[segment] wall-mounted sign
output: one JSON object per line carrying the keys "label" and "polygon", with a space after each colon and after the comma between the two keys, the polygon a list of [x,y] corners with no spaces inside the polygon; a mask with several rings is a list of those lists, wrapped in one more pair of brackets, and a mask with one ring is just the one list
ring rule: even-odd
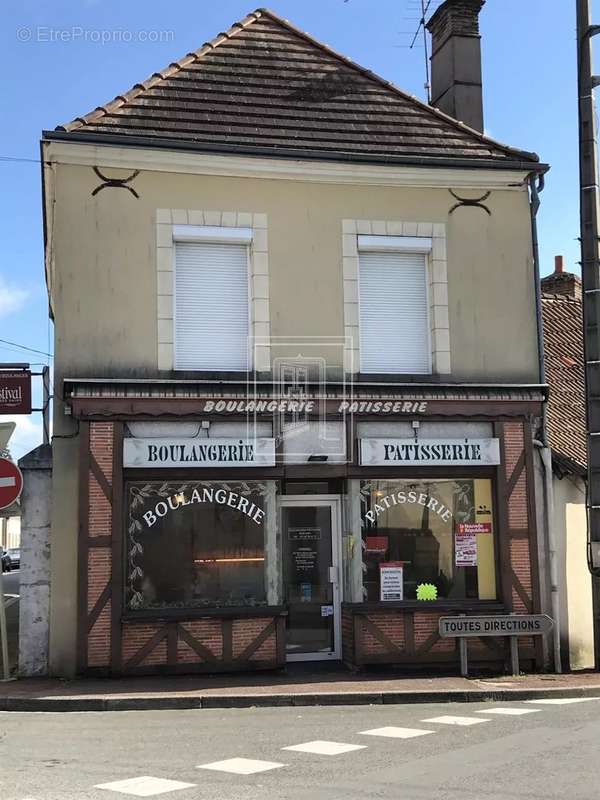
{"label": "wall-mounted sign", "polygon": [[360,464],[368,466],[461,466],[495,465],[500,463],[499,440],[495,438],[481,439],[425,439],[419,440],[383,438],[362,438],[360,442]]}
{"label": "wall-mounted sign", "polygon": [[31,373],[27,370],[21,370],[7,371],[0,370],[0,414],[30,414],[32,410],[31,405]]}
{"label": "wall-mounted sign", "polygon": [[495,616],[443,617],[439,618],[439,633],[442,638],[493,636],[536,635],[548,633],[552,630],[553,621],[548,615],[499,615]]}
{"label": "wall-mounted sign", "polygon": [[393,416],[426,414],[429,405],[428,401],[414,400],[374,400],[370,399],[366,400],[357,399],[341,400],[317,398],[311,399],[269,398],[229,399],[205,399],[200,401],[200,413],[231,415],[250,414],[315,414],[325,411],[330,414],[356,414]]}
{"label": "wall-mounted sign", "polygon": [[404,562],[383,562],[379,564],[380,572],[380,601],[403,601],[403,572]]}
{"label": "wall-mounted sign", "polygon": [[159,439],[126,438],[123,442],[123,465],[127,468],[179,468],[275,466],[275,440],[271,438],[240,439]]}

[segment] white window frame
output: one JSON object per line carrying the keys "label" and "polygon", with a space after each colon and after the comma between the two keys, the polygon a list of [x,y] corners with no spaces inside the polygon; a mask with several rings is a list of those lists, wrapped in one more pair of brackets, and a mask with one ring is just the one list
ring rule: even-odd
{"label": "white window frame", "polygon": [[261,372],[271,372],[268,238],[267,217],[265,213],[238,211],[214,211],[171,209],[156,209],[157,327],[157,366],[159,370],[175,371],[175,245],[177,241],[188,242],[194,241],[248,244],[249,338],[249,368]]}
{"label": "white window frame", "polygon": [[426,276],[428,289],[429,339],[431,370],[429,374],[446,375],[451,374],[451,365],[446,244],[446,225],[442,223],[343,219],[342,224],[342,251],[344,302],[345,369],[348,374],[360,373],[360,319],[359,250],[380,252],[386,251],[422,252],[426,254]]}

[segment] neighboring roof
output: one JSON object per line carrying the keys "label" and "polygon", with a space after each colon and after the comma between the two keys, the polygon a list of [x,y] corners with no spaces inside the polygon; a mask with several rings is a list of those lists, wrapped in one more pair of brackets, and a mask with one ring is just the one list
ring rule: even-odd
{"label": "neighboring roof", "polygon": [[208,43],[103,106],[44,135],[46,139],[108,142],[108,136],[132,145],[183,147],[210,151],[311,158],[412,163],[451,162],[460,165],[546,170],[536,155],[502,145],[401,91],[397,87],[330,49],[270,11],[260,8]]}
{"label": "neighboring roof", "polygon": [[[543,293],[542,298],[546,379],[550,388],[548,406],[548,433],[551,448],[563,464],[570,462],[581,469],[585,469],[586,459],[585,368],[583,346],[583,315],[581,299],[566,296]],[[577,281],[576,276],[570,276]]]}

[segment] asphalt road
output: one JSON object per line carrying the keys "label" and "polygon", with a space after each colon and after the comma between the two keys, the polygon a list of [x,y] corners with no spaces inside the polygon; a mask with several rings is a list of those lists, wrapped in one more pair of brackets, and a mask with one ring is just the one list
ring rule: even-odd
{"label": "asphalt road", "polygon": [[[0,714],[0,799],[5,800],[117,800],[128,797],[157,796],[182,800],[361,800],[368,798],[424,800],[590,800],[599,796],[597,768],[600,737],[600,699],[582,701],[372,706],[187,711],[38,714],[4,712]],[[246,770],[269,766],[268,770],[247,775],[206,767],[231,759],[247,759],[217,766]],[[331,750],[336,744],[354,748],[334,755],[281,748],[304,744],[308,749]],[[392,727],[407,739],[363,733],[369,730]],[[508,708],[527,713],[511,716],[496,712]]]}

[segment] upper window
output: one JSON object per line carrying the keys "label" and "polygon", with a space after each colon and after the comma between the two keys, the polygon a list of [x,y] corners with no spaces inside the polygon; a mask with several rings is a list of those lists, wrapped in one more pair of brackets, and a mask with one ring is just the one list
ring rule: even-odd
{"label": "upper window", "polygon": [[174,298],[175,370],[209,370],[244,371],[248,369],[249,301],[249,272],[248,265],[251,231],[244,229],[229,229],[189,226],[175,226],[175,294]]}
{"label": "upper window", "polygon": [[359,256],[360,372],[367,373],[407,374],[430,374],[432,370],[431,355],[427,268],[428,254],[431,249],[431,239],[387,236],[358,236]]}

